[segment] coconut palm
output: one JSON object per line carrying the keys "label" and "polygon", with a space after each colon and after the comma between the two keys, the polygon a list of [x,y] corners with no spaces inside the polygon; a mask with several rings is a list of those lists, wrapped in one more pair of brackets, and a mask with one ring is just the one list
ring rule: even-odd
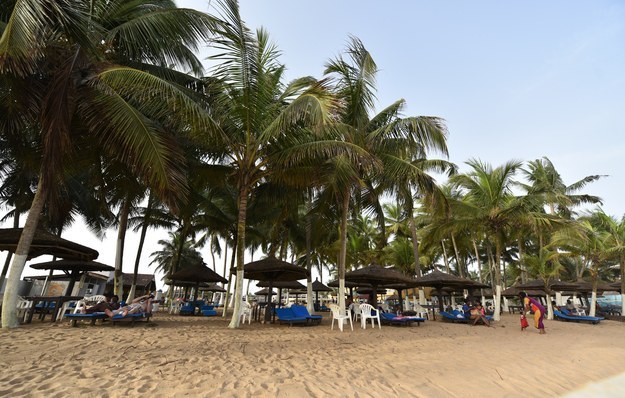
{"label": "coconut palm", "polygon": [[5,293],[2,318],[3,328],[18,326],[15,310],[17,285],[23,269],[39,216],[47,201],[53,210],[63,188],[63,165],[72,162],[77,144],[98,148],[103,162],[113,159],[125,164],[175,210],[177,200],[186,194],[183,157],[169,131],[214,130],[212,121],[183,85],[192,81],[191,77],[166,66],[171,65],[201,73],[201,65],[193,52],[203,40],[209,39],[216,20],[201,12],[176,8],[173,1],[85,0],[70,1],[40,0],[1,2],[0,75],[9,80],[15,108],[21,111],[10,114],[17,119],[3,123],[2,135],[6,137],[22,133],[18,127],[25,124],[37,127],[42,145],[42,160],[35,195],[9,273],[9,281]]}
{"label": "coconut palm", "polygon": [[576,194],[588,184],[601,178],[601,175],[595,175],[587,176],[580,180],[570,185],[566,185],[553,164],[546,156],[527,163],[527,168],[522,170],[529,184],[520,184],[526,191],[528,195],[536,196],[540,197],[544,206],[547,206],[551,214],[558,214],[570,220],[572,213],[572,208],[584,204],[594,204],[602,202],[600,198],[592,195],[584,194]]}
{"label": "coconut palm", "polygon": [[358,38],[352,38],[346,52],[349,59],[340,56],[327,63],[325,73],[334,83],[336,93],[343,105],[338,115],[337,129],[341,134],[341,139],[360,155],[355,163],[340,155],[327,164],[333,169],[325,188],[332,192],[340,210],[340,250],[338,267],[339,289],[339,306],[344,306],[344,284],[347,250],[347,225],[350,203],[357,209],[372,209],[382,232],[376,250],[380,259],[385,241],[383,212],[379,197],[385,192],[395,188],[397,180],[409,181],[428,193],[434,186],[434,180],[423,171],[418,162],[424,159],[428,150],[436,150],[446,154],[446,130],[442,120],[435,117],[405,117],[401,114],[405,106],[405,100],[399,100],[374,115],[377,67],[371,55]]}
{"label": "coconut palm", "polygon": [[494,244],[495,319],[500,320],[500,307],[502,283],[501,261],[503,252],[505,247],[507,230],[513,219],[525,213],[523,203],[515,198],[512,192],[515,174],[521,166],[521,161],[510,161],[502,166],[495,168],[478,160],[473,159],[466,162],[472,169],[467,173],[459,174],[451,177],[450,182],[454,187],[462,190],[464,194],[464,200],[456,206],[453,220],[449,220],[443,230],[465,230],[469,231],[479,226]]}
{"label": "coconut palm", "polygon": [[321,146],[330,153],[336,152],[336,144],[311,142],[296,145],[301,136],[311,136],[305,127],[319,125],[329,121],[330,110],[336,104],[321,84],[310,78],[298,79],[288,85],[283,84],[284,67],[278,62],[279,52],[269,39],[267,32],[260,28],[254,35],[241,20],[237,1],[225,0],[217,2],[225,21],[213,43],[220,53],[211,59],[216,63],[213,78],[207,80],[211,103],[214,108],[214,116],[220,125],[222,134],[212,141],[217,145],[212,153],[218,165],[230,169],[229,182],[236,188],[238,216],[237,222],[235,306],[229,328],[239,327],[239,316],[243,290],[244,252],[246,245],[246,226],[248,203],[261,183],[275,179],[277,173],[284,172],[292,162],[301,160],[313,151],[319,152]]}
{"label": "coconut palm", "polygon": [[605,213],[603,209],[597,208],[591,213],[587,213],[586,216],[598,229],[607,233],[606,242],[606,254],[610,255],[618,261],[621,286],[622,313],[625,313],[625,216],[618,220],[616,218]]}

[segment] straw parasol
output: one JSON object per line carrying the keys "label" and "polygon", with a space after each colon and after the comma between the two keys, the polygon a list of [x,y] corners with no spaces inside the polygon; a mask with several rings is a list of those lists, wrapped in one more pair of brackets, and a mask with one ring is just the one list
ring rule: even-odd
{"label": "straw parasol", "polygon": [[489,285],[442,272],[437,270],[434,270],[426,275],[411,280],[418,286],[423,286],[436,288],[439,299],[439,310],[443,312],[442,289],[446,287],[457,289],[470,289],[487,288]]}
{"label": "straw parasol", "polygon": [[71,295],[76,280],[78,280],[82,273],[101,271],[115,271],[114,267],[97,262],[88,260],[59,260],[57,261],[50,261],[30,265],[31,268],[41,270],[60,270],[70,277],[70,280],[66,290],[66,295]]}
{"label": "straw parasol", "polygon": [[194,296],[196,301],[198,298],[198,294],[200,283],[206,283],[210,282],[215,283],[219,282],[223,283],[227,283],[227,280],[208,267],[203,263],[198,263],[194,264],[188,265],[169,276],[172,285],[174,286],[191,282],[195,283],[195,291]]}
{"label": "straw parasol", "polygon": [[322,283],[316,278],[314,282],[312,284],[312,289],[315,293],[315,301],[318,305],[319,303],[319,291],[323,292],[332,291],[333,289],[327,286]]}
{"label": "straw parasol", "polygon": [[[311,273],[306,269],[276,258],[271,256],[264,259],[248,263],[244,267],[244,278],[249,279],[269,282],[268,287],[271,291],[274,282],[283,281],[294,281],[307,278]],[[269,322],[272,311],[265,311],[265,321]]]}
{"label": "straw parasol", "polygon": [[202,286],[201,284],[199,288],[200,291],[219,292],[221,293],[226,292],[226,291],[227,290],[222,287],[215,284],[209,284]]}
{"label": "straw parasol", "polygon": [[378,265],[373,265],[352,271],[345,274],[345,281],[366,283],[370,284],[372,289],[372,304],[374,308],[377,308],[377,289],[379,285],[395,283],[409,283],[413,280],[400,272],[392,268],[385,268]]}
{"label": "straw parasol", "polygon": [[[97,258],[99,254],[96,250],[62,238],[52,234],[42,229],[38,228],[35,232],[34,237],[29,249],[28,260],[43,255],[50,255],[61,258],[71,260],[93,260]],[[8,228],[4,229],[0,229],[0,250],[6,250],[15,253],[23,228]]]}

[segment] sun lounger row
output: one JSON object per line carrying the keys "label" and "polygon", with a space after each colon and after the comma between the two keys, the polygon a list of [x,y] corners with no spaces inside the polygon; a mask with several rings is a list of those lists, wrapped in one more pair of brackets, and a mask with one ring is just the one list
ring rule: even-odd
{"label": "sun lounger row", "polygon": [[94,312],[96,313],[84,314],[80,313],[70,314],[66,314],[65,317],[69,319],[71,326],[77,326],[77,321],[82,320],[89,320],[91,325],[95,325],[96,320],[100,319],[105,320],[110,319],[114,325],[119,322],[130,322],[134,326],[135,322],[140,321],[144,321],[149,322],[150,318],[153,315],[150,313],[138,313],[130,314],[123,316],[120,314],[114,316],[110,318],[103,312]]}
{"label": "sun lounger row", "polygon": [[414,316],[399,316],[393,313],[389,313],[381,312],[381,318],[382,323],[392,325],[399,325],[410,326],[414,321],[420,327],[420,323],[425,321],[425,319],[420,317]]}
{"label": "sun lounger row", "polygon": [[593,324],[598,324],[600,321],[606,319],[602,317],[572,315],[566,310],[562,309],[560,310],[554,310],[554,314],[556,318],[564,321],[585,322],[589,322]]}
{"label": "sun lounger row", "polygon": [[[450,312],[446,311],[442,311],[439,313],[444,319],[453,323],[468,323],[473,320],[470,319],[470,315],[464,314],[462,311],[454,310]],[[489,315],[485,316],[488,321],[492,321],[493,317]]]}
{"label": "sun lounger row", "polygon": [[319,315],[311,315],[308,311],[304,306],[293,305],[293,306],[286,308],[275,308],[274,310],[278,319],[281,324],[286,323],[291,325],[296,324],[307,324],[311,325],[320,323],[323,317]]}

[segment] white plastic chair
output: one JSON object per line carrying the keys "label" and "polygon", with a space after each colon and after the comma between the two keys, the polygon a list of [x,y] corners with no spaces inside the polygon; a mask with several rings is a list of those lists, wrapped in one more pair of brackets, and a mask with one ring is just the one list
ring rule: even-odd
{"label": "white plastic chair", "polygon": [[337,320],[339,328],[342,333],[343,329],[343,323],[347,320],[349,320],[352,332],[353,330],[353,326],[351,314],[349,309],[345,310],[341,310],[337,304],[330,304],[329,308],[330,308],[332,315],[332,322],[331,329],[333,331],[334,321]]}
{"label": "white plastic chair", "polygon": [[33,304],[33,302],[28,300],[23,299],[23,298],[18,296],[17,306],[16,307],[17,315],[18,319],[22,319],[23,322],[25,320],[29,310],[30,310]]}
{"label": "white plastic chair", "polygon": [[[381,329],[381,323],[380,319],[379,310],[376,311],[371,304],[360,304],[361,314],[361,325],[363,329],[366,329],[366,324],[368,319],[371,319],[372,327],[375,328],[375,319],[377,319],[379,328]],[[375,316],[373,313],[375,311]]]}
{"label": "white plastic chair", "polygon": [[[74,314],[79,313],[83,313],[85,308],[89,305],[97,304],[101,302],[106,301],[106,297],[103,295],[95,295],[93,296],[86,296],[81,300],[78,301],[73,311]],[[66,302],[60,315],[59,320],[64,316],[66,310],[70,303],[71,302]]]}
{"label": "white plastic chair", "polygon": [[240,322],[244,324],[246,319],[248,320],[248,324],[251,324],[252,313],[252,309],[250,304],[246,301],[242,301],[241,304]]}
{"label": "white plastic chair", "polygon": [[353,320],[354,322],[358,320],[358,318],[361,318],[361,313],[360,304],[358,303],[352,303],[351,305],[350,303],[350,308],[353,313]]}
{"label": "white plastic chair", "polygon": [[414,310],[417,314],[417,316],[425,319],[429,319],[429,315],[428,310],[421,306],[422,305],[417,304],[414,308]]}

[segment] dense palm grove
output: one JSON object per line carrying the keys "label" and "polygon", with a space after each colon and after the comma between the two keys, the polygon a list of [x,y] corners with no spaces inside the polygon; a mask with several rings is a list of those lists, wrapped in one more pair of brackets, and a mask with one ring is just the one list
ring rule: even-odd
{"label": "dense palm grove", "polygon": [[[234,282],[235,306],[230,327],[238,327],[238,313],[243,291],[244,253],[259,251],[337,276],[342,293],[345,271],[372,264],[391,265],[414,277],[435,268],[490,283],[496,296],[503,287],[532,278],[574,280],[588,276],[593,281],[623,279],[625,223],[600,210],[580,211],[601,201],[581,191],[600,176],[590,176],[567,186],[548,157],[527,162],[513,161],[496,167],[477,159],[467,161],[468,173],[457,173],[457,166],[447,161],[447,130],[442,118],[404,115],[405,101],[399,100],[376,111],[376,64],[362,42],[352,37],[343,54],[327,61],[323,77],[302,77],[286,84],[278,50],[264,29],[252,31],[241,21],[237,1],[219,1],[214,15],[178,8],[170,0],[0,0],[0,161],[2,202],[6,210],[5,220],[20,226],[20,217],[26,215],[22,237],[14,256],[4,265],[1,280],[9,273],[1,318],[3,327],[15,327],[16,285],[21,276],[35,229],[39,226],[60,234],[78,218],[84,219],[96,235],[111,227],[118,231],[115,292],[132,298],[135,292],[121,292],[121,273],[132,261],[136,275],[148,229],[161,227],[170,231],[170,239],[160,242],[164,249],[152,254],[152,264],[166,275],[203,260],[198,250],[209,245],[214,268],[216,254],[224,258],[223,273]],[[141,244],[133,260],[122,250],[126,231],[131,228],[141,233]],[[206,71],[195,53],[207,43],[214,51]]]}

